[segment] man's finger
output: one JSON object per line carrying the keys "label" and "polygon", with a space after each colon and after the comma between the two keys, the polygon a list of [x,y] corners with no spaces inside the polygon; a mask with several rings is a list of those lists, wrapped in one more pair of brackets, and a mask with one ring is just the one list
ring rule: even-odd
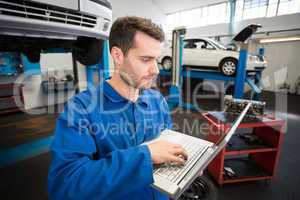
{"label": "man's finger", "polygon": [[177,164],[178,165],[184,165],[185,164],[185,160],[184,159],[179,157],[180,156],[170,155],[169,159],[170,157],[170,162],[173,162]]}
{"label": "man's finger", "polygon": [[173,150],[173,153],[178,156],[181,156],[183,158],[181,159],[187,160],[188,159],[188,155],[185,149],[181,148],[177,148]]}

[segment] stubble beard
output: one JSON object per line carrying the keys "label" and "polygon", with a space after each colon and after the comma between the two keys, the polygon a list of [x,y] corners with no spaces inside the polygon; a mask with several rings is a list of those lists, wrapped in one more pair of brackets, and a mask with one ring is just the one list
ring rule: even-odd
{"label": "stubble beard", "polygon": [[[124,83],[133,88],[138,90],[142,90],[151,88],[152,84],[153,86],[153,81],[156,80],[156,77],[154,77],[149,81],[143,84],[140,84],[138,80],[136,80],[130,76],[130,74],[123,70],[121,71],[120,72],[120,77]],[[140,79],[143,80],[143,79],[144,78]]]}

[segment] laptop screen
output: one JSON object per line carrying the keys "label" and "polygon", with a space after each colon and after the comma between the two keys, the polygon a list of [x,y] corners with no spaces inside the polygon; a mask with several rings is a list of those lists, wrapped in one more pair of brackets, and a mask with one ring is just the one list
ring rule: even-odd
{"label": "laptop screen", "polygon": [[249,109],[251,105],[251,102],[249,102],[241,113],[234,122],[229,130],[226,134],[224,133],[215,144],[214,146],[218,146],[218,148],[223,148],[227,143],[235,132],[240,123]]}

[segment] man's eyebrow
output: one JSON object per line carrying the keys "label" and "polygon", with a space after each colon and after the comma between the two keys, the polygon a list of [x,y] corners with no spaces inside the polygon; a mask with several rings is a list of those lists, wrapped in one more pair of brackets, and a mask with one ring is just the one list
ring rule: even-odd
{"label": "man's eyebrow", "polygon": [[153,59],[151,58],[155,59],[155,57],[153,56],[145,56],[141,55],[143,56],[139,56],[143,58],[148,58]]}

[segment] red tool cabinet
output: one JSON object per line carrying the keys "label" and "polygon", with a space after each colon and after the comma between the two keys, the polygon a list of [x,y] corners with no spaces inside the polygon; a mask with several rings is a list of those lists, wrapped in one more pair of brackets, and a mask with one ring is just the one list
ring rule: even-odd
{"label": "red tool cabinet", "polygon": [[[276,168],[279,158],[284,132],[284,128],[285,120],[277,119],[273,116],[269,115],[269,116],[260,117],[259,120],[244,119],[239,126],[237,132],[241,131],[241,129],[248,131],[246,134],[253,134],[257,138],[258,144],[250,144],[241,139],[242,134],[235,134],[227,145],[209,165],[208,170],[211,175],[219,185],[230,183],[259,180],[265,180],[272,179],[276,172]],[[211,113],[205,113],[202,115],[210,127],[207,136],[207,140],[215,143],[219,140],[222,134],[225,134],[226,130],[230,127],[231,123],[225,122]],[[233,176],[229,176],[224,172],[224,167],[229,167],[235,172]]]}

